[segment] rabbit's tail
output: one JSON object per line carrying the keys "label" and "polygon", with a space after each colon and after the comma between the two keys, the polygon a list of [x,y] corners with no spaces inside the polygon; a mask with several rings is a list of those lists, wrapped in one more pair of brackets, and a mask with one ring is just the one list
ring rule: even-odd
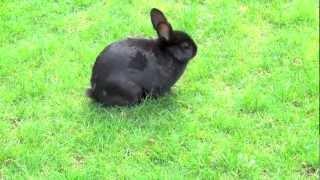
{"label": "rabbit's tail", "polygon": [[89,98],[94,98],[93,93],[93,89],[92,88],[88,88],[86,91],[86,96],[91,97]]}

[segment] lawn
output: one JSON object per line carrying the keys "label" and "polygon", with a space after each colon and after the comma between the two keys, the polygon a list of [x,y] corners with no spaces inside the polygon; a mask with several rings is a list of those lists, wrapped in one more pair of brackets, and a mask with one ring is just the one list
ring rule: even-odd
{"label": "lawn", "polygon": [[[0,179],[209,179],[316,179],[319,174],[319,27],[319,2],[315,0],[240,0],[125,0],[121,1],[111,0],[0,0]],[[172,93],[157,100],[149,99],[142,104],[131,108],[103,108],[85,96],[85,90],[89,85],[92,67],[98,53],[109,43],[128,37],[146,37],[151,38],[156,36],[150,21],[149,12],[153,6],[164,11],[173,27],[188,32],[198,44],[198,54],[190,63],[183,76],[174,87]]]}

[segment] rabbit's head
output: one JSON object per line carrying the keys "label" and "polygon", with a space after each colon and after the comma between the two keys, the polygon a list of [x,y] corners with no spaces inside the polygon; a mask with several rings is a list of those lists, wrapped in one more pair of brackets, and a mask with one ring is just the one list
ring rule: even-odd
{"label": "rabbit's head", "polygon": [[192,39],[187,33],[180,31],[176,31],[172,29],[172,27],[164,15],[160,10],[153,8],[150,13],[153,26],[157,33],[159,38],[158,40],[162,49],[166,50],[168,52],[176,59],[181,62],[185,62],[185,63],[196,55],[197,51],[197,47],[195,43]]}

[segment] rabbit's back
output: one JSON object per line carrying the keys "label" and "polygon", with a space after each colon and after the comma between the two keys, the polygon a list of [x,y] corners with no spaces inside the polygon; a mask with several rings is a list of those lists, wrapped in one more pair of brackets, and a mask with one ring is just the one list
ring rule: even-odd
{"label": "rabbit's back", "polygon": [[128,39],[113,43],[103,50],[97,58],[95,66],[93,71],[97,77],[105,79],[110,78],[116,76],[124,76],[129,79],[135,82],[144,88],[151,91],[151,89],[168,89],[177,79],[180,75],[184,69],[184,65],[181,65],[168,56],[158,51],[161,51],[154,40],[140,39]]}
{"label": "rabbit's back", "polygon": [[154,43],[150,40],[134,39],[128,39],[116,42],[115,42],[106,47],[99,55],[96,60],[96,64],[100,64],[111,68],[107,71],[117,71],[127,69],[136,69],[142,71],[146,68],[150,59],[154,59],[154,54],[152,50],[152,47]]}

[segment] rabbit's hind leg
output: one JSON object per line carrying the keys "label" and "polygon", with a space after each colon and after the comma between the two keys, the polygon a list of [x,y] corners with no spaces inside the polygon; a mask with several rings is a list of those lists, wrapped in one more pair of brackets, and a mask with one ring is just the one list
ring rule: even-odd
{"label": "rabbit's hind leg", "polygon": [[103,88],[100,94],[100,100],[104,105],[111,106],[127,106],[136,104],[140,102],[143,96],[142,88],[135,83],[131,81],[112,81],[114,82],[109,82],[105,88]]}

